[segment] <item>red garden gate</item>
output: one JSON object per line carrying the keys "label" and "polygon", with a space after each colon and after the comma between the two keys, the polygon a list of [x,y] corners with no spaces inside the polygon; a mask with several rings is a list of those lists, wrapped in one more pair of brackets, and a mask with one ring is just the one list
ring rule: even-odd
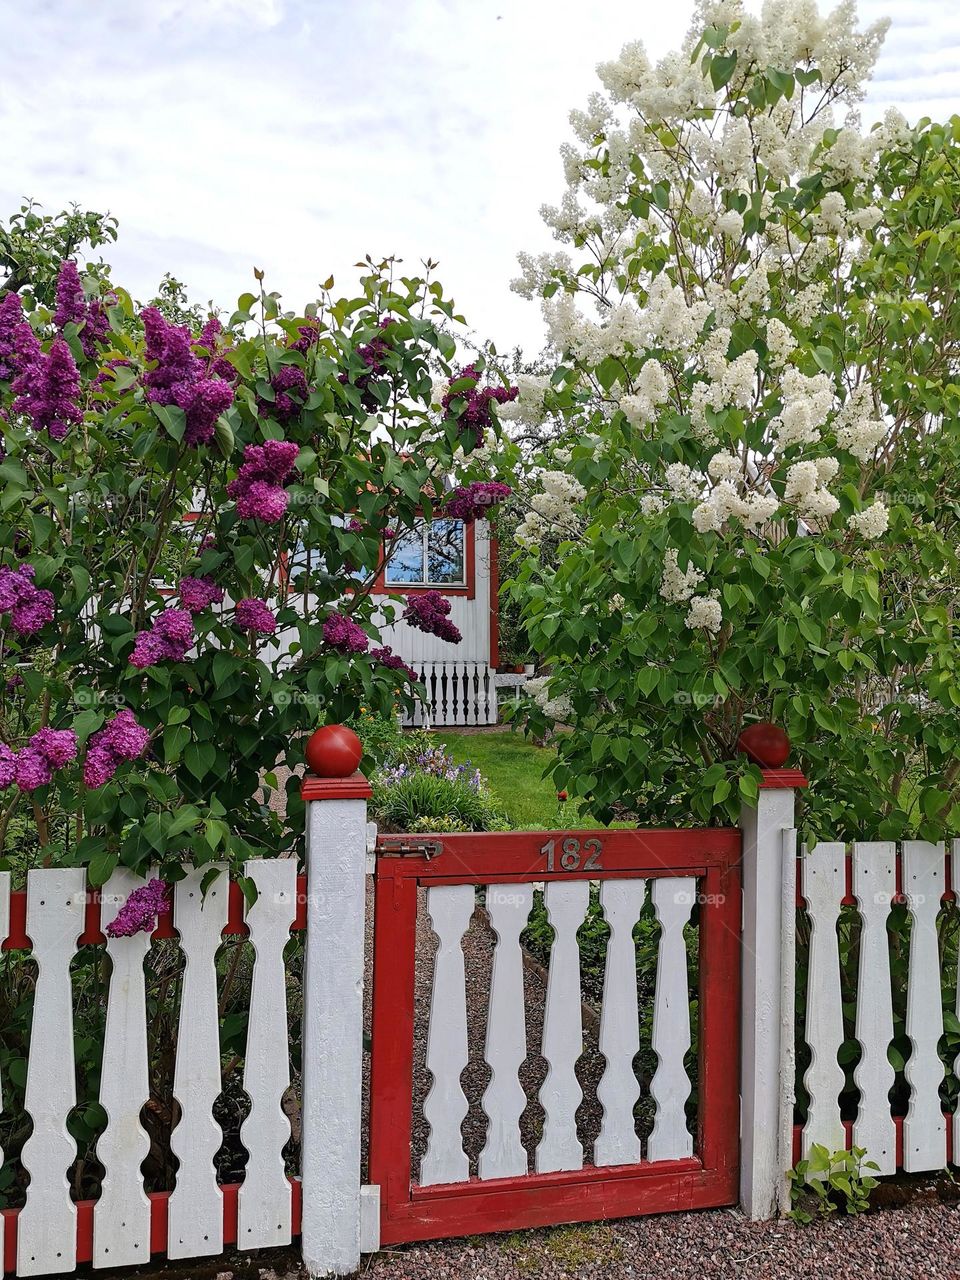
{"label": "red garden gate", "polygon": [[[732,829],[548,832],[392,837],[379,842],[376,877],[369,1181],[380,1186],[382,1244],[736,1203],[737,1198],[740,892],[740,832]],[[592,947],[603,990],[584,995],[580,958]],[[534,909],[544,964],[529,936],[520,940]],[[490,928],[474,913],[482,885]],[[693,1133],[687,1117],[694,1092],[696,1119]],[[433,961],[427,916],[438,943]],[[539,1043],[529,1030],[542,1021]],[[696,967],[692,996],[689,967]]]}

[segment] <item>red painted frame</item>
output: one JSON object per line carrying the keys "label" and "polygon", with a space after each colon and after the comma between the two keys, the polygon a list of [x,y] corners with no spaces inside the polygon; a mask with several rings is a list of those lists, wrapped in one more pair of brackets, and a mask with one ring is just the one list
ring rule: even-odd
{"label": "red painted frame", "polygon": [[434,584],[387,584],[385,579],[386,565],[386,547],[379,568],[370,592],[371,596],[390,595],[415,595],[430,591],[436,592],[444,596],[463,597],[471,600],[476,598],[476,552],[475,523],[469,520],[464,526],[465,566],[465,580],[463,584],[456,585]]}
{"label": "red painted frame", "polygon": [[[578,832],[568,831],[417,837],[440,842],[441,852],[432,859],[379,855],[376,876],[370,1142],[370,1180],[381,1187],[381,1243],[389,1244],[554,1224],[734,1204],[738,1193],[739,1123],[740,832],[733,829]],[[490,1180],[425,1187],[413,1185],[411,1152],[416,919],[419,888],[440,884],[482,884],[590,878],[660,877],[697,875],[703,897],[700,914],[699,1071],[700,1102],[695,1156],[685,1159]],[[572,836],[603,839],[603,870],[547,873],[543,844]]]}
{"label": "red painted frame", "polygon": [[[147,1192],[151,1210],[149,1255],[142,1260],[147,1264],[151,1256],[166,1254],[168,1245],[168,1203],[171,1192]],[[77,1201],[76,1205],[77,1213],[77,1265],[84,1265],[93,1262],[93,1230],[95,1201]],[[238,1196],[242,1184],[219,1184],[223,1202],[223,1253],[238,1244]],[[4,1274],[13,1275],[16,1268],[18,1221],[20,1209],[0,1209],[0,1228],[4,1233]],[[300,1180],[290,1178],[291,1200],[292,1238],[296,1239],[301,1233],[302,1186]],[[194,1259],[201,1266],[212,1263],[220,1254]]]}

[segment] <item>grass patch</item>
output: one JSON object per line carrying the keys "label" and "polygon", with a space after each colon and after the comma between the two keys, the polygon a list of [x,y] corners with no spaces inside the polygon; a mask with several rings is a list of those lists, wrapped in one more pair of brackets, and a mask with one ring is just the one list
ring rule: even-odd
{"label": "grass patch", "polygon": [[555,787],[551,779],[543,777],[544,771],[553,762],[556,753],[552,747],[537,747],[518,733],[507,731],[478,734],[463,734],[447,731],[435,733],[457,763],[469,762],[479,768],[488,782],[496,804],[516,829],[569,827],[580,822],[579,809],[573,800],[558,805]]}

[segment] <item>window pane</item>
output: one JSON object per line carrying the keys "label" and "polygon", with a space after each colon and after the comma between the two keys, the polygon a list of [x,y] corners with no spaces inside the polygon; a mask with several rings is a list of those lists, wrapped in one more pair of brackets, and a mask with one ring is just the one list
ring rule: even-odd
{"label": "window pane", "polygon": [[391,550],[391,557],[386,569],[386,580],[388,584],[401,584],[420,583],[424,582],[423,547],[423,536],[422,527],[418,526],[397,536]]}
{"label": "window pane", "polygon": [[464,527],[462,521],[450,519],[436,519],[431,525],[428,537],[428,582],[439,584],[461,584],[465,581],[464,574]]}

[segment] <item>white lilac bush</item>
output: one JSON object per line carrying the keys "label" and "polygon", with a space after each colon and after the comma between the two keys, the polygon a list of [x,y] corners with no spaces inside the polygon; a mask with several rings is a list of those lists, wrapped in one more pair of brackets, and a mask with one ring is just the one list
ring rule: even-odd
{"label": "white lilac bush", "polygon": [[[518,292],[540,299],[554,361],[550,375],[519,377],[520,398],[503,412],[528,425],[551,423],[553,443],[531,468],[533,495],[521,526],[515,587],[529,635],[551,673],[527,712],[535,731],[560,715],[573,729],[559,738],[556,784],[573,789],[603,818],[621,801],[646,821],[727,820],[759,781],[735,749],[744,726],[768,718],[786,727],[811,784],[805,819],[811,832],[890,836],[957,828],[960,724],[956,623],[960,497],[960,397],[955,212],[960,191],[960,120],[911,128],[895,110],[867,129],[857,109],[882,42],[884,23],[860,30],[851,2],[823,15],[810,0],[772,0],[757,18],[737,0],[705,0],[682,49],[652,66],[639,43],[598,69],[604,88],[570,116],[577,141],[562,151],[567,188],[560,205],[542,211],[562,249],[539,257],[522,255]],[[560,548],[541,564],[536,551],[559,540]]]}

